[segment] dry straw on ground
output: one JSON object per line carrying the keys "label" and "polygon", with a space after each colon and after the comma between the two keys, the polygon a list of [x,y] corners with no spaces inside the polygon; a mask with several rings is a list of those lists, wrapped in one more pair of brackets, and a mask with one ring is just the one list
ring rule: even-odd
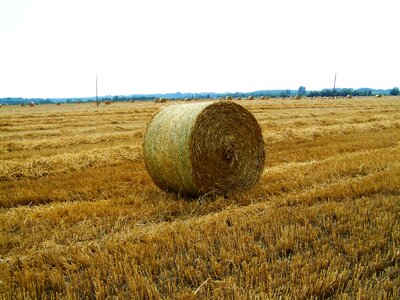
{"label": "dry straw on ground", "polygon": [[198,196],[210,193],[225,194],[235,191],[248,189],[258,181],[263,170],[265,157],[265,147],[261,129],[256,119],[250,112],[240,105],[230,102],[221,101],[190,104],[171,105],[162,108],[152,119],[148,125],[144,139],[143,147],[144,156],[147,169],[153,180],[160,188],[191,196]]}

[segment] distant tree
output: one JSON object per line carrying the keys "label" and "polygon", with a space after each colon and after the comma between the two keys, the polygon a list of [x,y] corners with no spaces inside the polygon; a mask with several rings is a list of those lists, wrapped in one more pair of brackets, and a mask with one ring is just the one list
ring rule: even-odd
{"label": "distant tree", "polygon": [[320,92],[318,91],[311,91],[307,93],[307,96],[310,97],[318,97],[320,96]]}
{"label": "distant tree", "polygon": [[291,90],[289,89],[284,90],[280,91],[278,95],[283,98],[286,97],[290,97],[291,95]]}
{"label": "distant tree", "polygon": [[332,97],[333,95],[333,90],[331,89],[324,89],[320,92],[320,96],[323,97]]}
{"label": "distant tree", "polygon": [[395,96],[399,95],[400,93],[399,87],[394,87],[394,88],[390,90],[390,95]]}
{"label": "distant tree", "polygon": [[303,96],[307,95],[306,94],[306,88],[304,86],[300,86],[298,90],[298,95]]}
{"label": "distant tree", "polygon": [[336,95],[339,96],[346,97],[348,95],[354,96],[354,90],[350,88],[344,88],[339,90],[338,90]]}

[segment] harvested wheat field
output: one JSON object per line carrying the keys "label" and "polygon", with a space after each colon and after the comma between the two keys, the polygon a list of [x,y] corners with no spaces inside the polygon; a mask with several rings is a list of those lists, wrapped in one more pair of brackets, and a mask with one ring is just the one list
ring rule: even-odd
{"label": "harvested wheat field", "polygon": [[147,123],[159,107],[173,103],[157,104],[152,102],[118,103],[97,107],[94,103],[2,107],[0,114],[0,299],[265,299],[269,298],[292,299],[326,298],[399,299],[400,292],[400,98],[381,97],[328,100],[243,100],[238,102],[254,115],[261,127],[266,149],[265,166],[259,182],[248,191],[221,196],[192,199],[162,191],[152,181],[146,170],[143,156],[142,143]]}

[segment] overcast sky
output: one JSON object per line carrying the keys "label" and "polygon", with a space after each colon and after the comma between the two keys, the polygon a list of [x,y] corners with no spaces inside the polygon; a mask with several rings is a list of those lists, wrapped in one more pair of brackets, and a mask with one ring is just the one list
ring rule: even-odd
{"label": "overcast sky", "polygon": [[216,0],[47,0],[0,0],[0,97],[83,97],[95,95],[96,73],[98,77],[98,95],[125,95],[139,93],[195,92],[244,92],[267,89],[296,89],[303,85],[309,90],[332,88],[335,74],[337,72],[337,87],[362,88],[392,88],[400,85],[399,0],[302,0],[232,0],[228,1]]}

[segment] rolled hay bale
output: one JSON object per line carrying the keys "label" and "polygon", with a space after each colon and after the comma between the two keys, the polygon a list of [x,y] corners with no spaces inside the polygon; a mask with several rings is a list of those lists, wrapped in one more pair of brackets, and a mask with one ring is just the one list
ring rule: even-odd
{"label": "rolled hay bale", "polygon": [[353,98],[352,95],[347,95],[346,98],[348,99],[352,99]]}
{"label": "rolled hay bale", "polygon": [[34,107],[35,105],[35,103],[33,101],[29,103],[30,108],[31,107]]}
{"label": "rolled hay bale", "polygon": [[232,100],[232,97],[230,96],[226,96],[225,100],[230,101]]}
{"label": "rolled hay bale", "polygon": [[247,97],[247,100],[253,100],[254,98],[255,97],[251,95]]}
{"label": "rolled hay bale", "polygon": [[300,100],[303,98],[299,95],[296,95],[294,99],[296,100]]}
{"label": "rolled hay bale", "polygon": [[106,100],[105,103],[105,105],[110,105],[111,103],[111,101],[110,100]]}
{"label": "rolled hay bale", "polygon": [[162,103],[166,103],[167,101],[167,99],[165,98],[160,98],[159,102]]}
{"label": "rolled hay bale", "polygon": [[209,194],[216,194],[225,195],[235,191],[246,190],[258,182],[263,170],[266,153],[261,129],[256,119],[250,112],[240,105],[233,102],[219,101],[217,102],[207,102],[169,105],[162,108],[152,118],[147,127],[143,143],[143,149],[145,164],[148,172],[156,185],[162,189],[167,190],[194,197]]}

